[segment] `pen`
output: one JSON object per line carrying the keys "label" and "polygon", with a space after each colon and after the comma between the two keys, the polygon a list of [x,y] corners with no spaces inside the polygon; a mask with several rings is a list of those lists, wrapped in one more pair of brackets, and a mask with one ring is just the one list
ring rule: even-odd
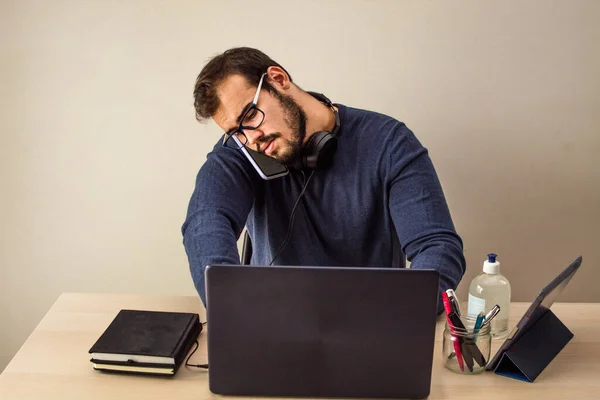
{"label": "pen", "polygon": [[460,303],[459,305],[458,299],[453,289],[447,289],[446,292],[451,303],[451,304],[455,306],[453,307],[456,314],[460,316],[461,314]]}
{"label": "pen", "polygon": [[471,350],[472,350],[471,343],[467,343],[468,341],[467,339],[463,339],[463,340],[461,344],[461,349],[464,362],[470,372],[473,372],[473,368],[474,364],[473,362],[474,356]]}
{"label": "pen", "polygon": [[482,326],[485,325],[486,325],[500,312],[500,308],[499,305],[495,305],[488,313],[484,318],[484,321]]}
{"label": "pen", "polygon": [[[445,310],[447,315],[448,323],[452,329],[454,325],[452,321],[453,317],[458,318],[456,314],[452,309],[448,296],[446,292],[442,292],[442,298]],[[464,371],[464,362],[462,356],[461,346],[459,342],[459,338],[453,335],[452,335],[454,339],[453,342],[454,349],[459,366],[461,371]]]}

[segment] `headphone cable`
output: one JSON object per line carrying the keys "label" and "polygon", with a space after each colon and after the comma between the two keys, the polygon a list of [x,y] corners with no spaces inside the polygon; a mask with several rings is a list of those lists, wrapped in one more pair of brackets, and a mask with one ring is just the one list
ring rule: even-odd
{"label": "headphone cable", "polygon": [[269,265],[272,265],[277,258],[287,245],[291,237],[291,233],[293,228],[295,212],[300,201],[305,192],[308,185],[315,171],[316,170],[312,170],[307,180],[303,170],[300,170],[302,174],[304,180],[306,180],[304,184],[303,183],[303,188],[296,201],[292,209],[288,224],[288,229],[285,237],[276,254],[273,258]]}

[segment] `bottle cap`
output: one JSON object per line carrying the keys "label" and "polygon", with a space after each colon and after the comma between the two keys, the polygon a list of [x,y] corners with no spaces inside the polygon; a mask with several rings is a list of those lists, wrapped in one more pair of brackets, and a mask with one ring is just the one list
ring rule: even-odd
{"label": "bottle cap", "polygon": [[483,272],[490,274],[498,274],[500,269],[500,262],[496,260],[497,255],[493,253],[489,253],[491,254],[488,254],[488,259],[484,261],[483,266]]}

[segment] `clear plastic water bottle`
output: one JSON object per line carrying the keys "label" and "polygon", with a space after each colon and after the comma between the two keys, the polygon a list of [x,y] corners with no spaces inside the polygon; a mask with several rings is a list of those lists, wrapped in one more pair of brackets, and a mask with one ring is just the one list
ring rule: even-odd
{"label": "clear plastic water bottle", "polygon": [[500,273],[500,262],[496,260],[498,255],[491,253],[483,264],[483,272],[479,274],[472,280],[469,288],[468,305],[468,314],[476,316],[481,312],[486,314],[497,304],[500,308],[500,312],[490,321],[492,337],[495,339],[500,339],[508,336],[508,324],[511,294],[511,287],[507,278]]}

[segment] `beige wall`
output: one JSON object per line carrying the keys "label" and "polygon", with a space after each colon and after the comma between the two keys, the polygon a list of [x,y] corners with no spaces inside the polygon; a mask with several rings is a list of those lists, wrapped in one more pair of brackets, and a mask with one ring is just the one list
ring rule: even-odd
{"label": "beige wall", "polygon": [[600,301],[598,243],[600,227],[600,1],[438,1],[304,1],[292,7],[281,1],[235,2],[203,1],[0,1],[0,233],[0,371],[62,291],[96,291],[195,295],[181,241],[180,228],[196,173],[219,134],[216,126],[195,123],[191,95],[194,79],[209,56],[236,45],[258,46],[287,67],[301,87],[322,91],[336,101],[387,113],[406,122],[430,150],[464,243],[469,270],[460,287],[461,297],[489,251],[499,252],[504,271],[513,284],[514,300],[530,301],[542,286],[579,254],[584,254],[584,266],[560,300],[571,301]]}

